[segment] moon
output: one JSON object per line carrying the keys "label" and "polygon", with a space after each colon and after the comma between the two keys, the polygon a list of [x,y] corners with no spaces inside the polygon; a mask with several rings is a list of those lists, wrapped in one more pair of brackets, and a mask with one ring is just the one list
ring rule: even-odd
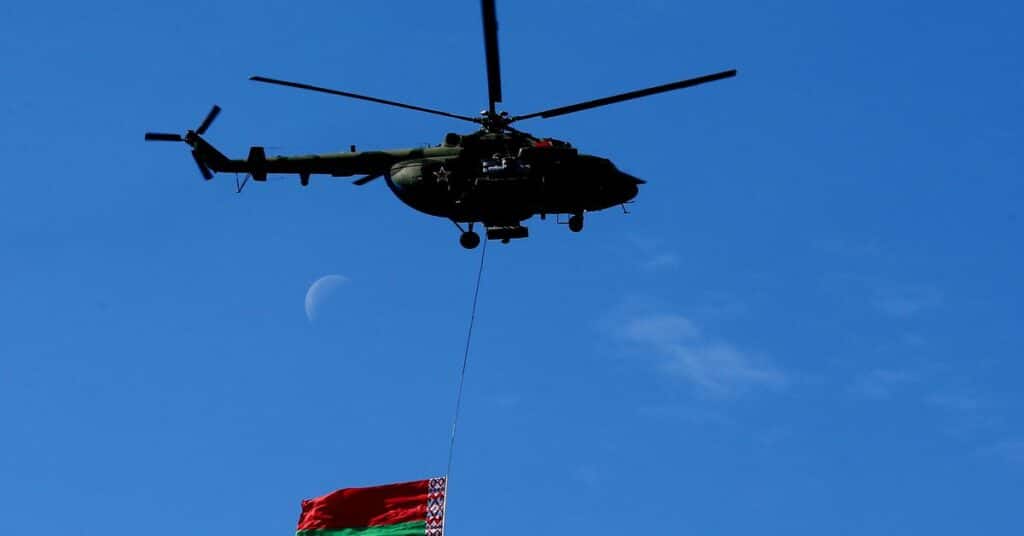
{"label": "moon", "polygon": [[310,286],[305,296],[305,313],[309,322],[314,322],[316,318],[318,308],[341,286],[348,282],[348,278],[338,274],[331,274],[319,278]]}

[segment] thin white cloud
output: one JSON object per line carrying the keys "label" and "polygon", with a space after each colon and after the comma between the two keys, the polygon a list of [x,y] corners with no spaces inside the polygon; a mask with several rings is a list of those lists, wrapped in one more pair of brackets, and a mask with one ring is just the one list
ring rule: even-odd
{"label": "thin white cloud", "polygon": [[787,383],[786,375],[762,359],[739,349],[729,342],[710,340],[703,336],[695,324],[686,317],[673,314],[660,314],[636,317],[625,324],[621,332],[624,339],[647,349],[654,350],[661,359],[661,368],[669,374],[686,380],[703,393],[721,397],[735,395],[753,388],[783,388]]}
{"label": "thin white cloud", "polygon": [[728,395],[749,387],[757,386],[780,387],[785,384],[785,377],[781,372],[763,364],[756,364],[751,356],[729,344],[720,342],[716,343],[694,345],[686,344],[671,344],[662,349],[671,357],[664,365],[665,369],[689,380],[708,392],[718,395]]}
{"label": "thin white cloud", "polygon": [[603,471],[594,465],[579,465],[573,469],[573,476],[587,486],[587,487],[592,488],[598,487],[604,479]]}
{"label": "thin white cloud", "polygon": [[637,415],[641,417],[663,420],[674,420],[690,424],[696,424],[704,426],[711,425],[722,426],[732,424],[731,419],[721,413],[687,406],[663,406],[653,405],[638,408]]}
{"label": "thin white cloud", "polygon": [[885,316],[896,319],[909,319],[929,310],[941,307],[945,304],[945,296],[941,290],[927,284],[896,284],[876,278],[847,272],[827,274],[822,281],[824,291],[846,297],[851,293],[864,296],[867,304]]}
{"label": "thin white cloud", "polygon": [[882,400],[890,398],[898,391],[908,384],[915,382],[919,379],[917,375],[909,371],[897,370],[875,369],[858,377],[849,390],[856,395],[873,400]]}
{"label": "thin white cloud", "polygon": [[522,396],[518,394],[507,393],[505,394],[496,394],[491,397],[491,401],[497,406],[504,409],[512,408],[519,406],[522,400]]}
{"label": "thin white cloud", "polygon": [[677,267],[681,261],[680,257],[675,251],[665,248],[662,240],[649,237],[643,237],[629,236],[627,239],[628,243],[636,253],[631,253],[631,257],[639,260],[639,267],[645,271],[652,272],[671,269]]}
{"label": "thin white cloud", "polygon": [[983,455],[999,457],[1015,463],[1024,463],[1024,440],[1006,440],[984,448],[980,449],[979,453]]}
{"label": "thin white cloud", "polygon": [[656,254],[648,259],[643,264],[643,268],[650,271],[672,268],[678,265],[680,261],[678,255],[670,252]]}
{"label": "thin white cloud", "polygon": [[982,409],[987,405],[983,401],[975,397],[957,394],[934,394],[925,399],[928,404],[944,409],[962,412],[970,412]]}
{"label": "thin white cloud", "polygon": [[896,318],[908,318],[916,315],[923,311],[942,305],[942,295],[938,290],[928,287],[907,287],[907,288],[876,291],[873,304],[877,309],[889,316]]}
{"label": "thin white cloud", "polygon": [[696,338],[700,335],[695,325],[688,319],[680,315],[664,314],[662,315],[653,315],[635,318],[626,324],[623,334],[630,340],[652,344],[661,344]]}
{"label": "thin white cloud", "polygon": [[832,238],[817,241],[813,244],[817,249],[824,253],[836,256],[856,258],[873,257],[877,257],[883,254],[881,247],[875,241],[853,241],[836,238]]}

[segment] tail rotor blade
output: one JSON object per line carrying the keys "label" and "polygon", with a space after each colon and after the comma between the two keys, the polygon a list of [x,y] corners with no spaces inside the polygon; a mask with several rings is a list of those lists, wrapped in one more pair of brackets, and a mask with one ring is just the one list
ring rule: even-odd
{"label": "tail rotor blade", "polygon": [[200,172],[205,180],[210,180],[213,178],[213,174],[210,170],[201,159],[194,149],[191,154]]}
{"label": "tail rotor blade", "polygon": [[214,105],[211,110],[200,125],[196,130],[196,133],[200,135],[204,134],[205,132],[220,113],[221,109],[218,105]]}
{"label": "tail rotor blade", "polygon": [[163,133],[151,133],[147,132],[145,135],[145,141],[184,141],[184,139],[181,135],[177,134]]}

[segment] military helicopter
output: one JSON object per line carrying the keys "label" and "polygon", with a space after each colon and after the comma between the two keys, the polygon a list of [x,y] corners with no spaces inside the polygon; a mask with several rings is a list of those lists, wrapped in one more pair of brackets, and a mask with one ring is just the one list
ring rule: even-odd
{"label": "military helicopter", "polygon": [[230,159],[202,138],[222,109],[215,105],[198,127],[183,134],[145,133],[145,140],[186,142],[203,179],[210,180],[215,172],[245,173],[256,181],[266,181],[269,174],[296,174],[305,187],[313,174],[346,177],[363,175],[352,183],[360,187],[382,176],[391,190],[406,205],[430,215],[450,219],[461,232],[460,245],[471,250],[481,243],[473,224],[482,223],[488,239],[508,241],[528,237],[528,229],[521,223],[534,215],[568,215],[568,227],[573,233],[583,230],[584,214],[626,204],[634,198],[645,181],[621,171],[607,158],[579,153],[569,142],[536,136],[512,127],[513,123],[532,118],[550,118],[733,77],[737,70],[730,70],[522,115],[511,115],[496,108],[502,97],[498,44],[498,25],[494,0],[481,0],[489,107],[474,117],[333,89],[254,75],[250,80],[368,101],[475,123],[480,130],[467,134],[446,133],[441,144],[431,147],[375,151],[355,151],[312,155],[267,157],[263,147],[252,146],[246,159]]}

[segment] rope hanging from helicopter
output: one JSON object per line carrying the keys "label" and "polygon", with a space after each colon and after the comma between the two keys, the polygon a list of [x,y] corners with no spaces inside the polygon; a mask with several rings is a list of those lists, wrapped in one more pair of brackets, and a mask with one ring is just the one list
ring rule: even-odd
{"label": "rope hanging from helicopter", "polygon": [[450,479],[458,423],[460,412],[468,360],[476,314],[479,295],[487,248],[487,240],[483,240],[477,277],[475,285],[470,316],[459,379],[451,430],[447,467],[445,475]]}

